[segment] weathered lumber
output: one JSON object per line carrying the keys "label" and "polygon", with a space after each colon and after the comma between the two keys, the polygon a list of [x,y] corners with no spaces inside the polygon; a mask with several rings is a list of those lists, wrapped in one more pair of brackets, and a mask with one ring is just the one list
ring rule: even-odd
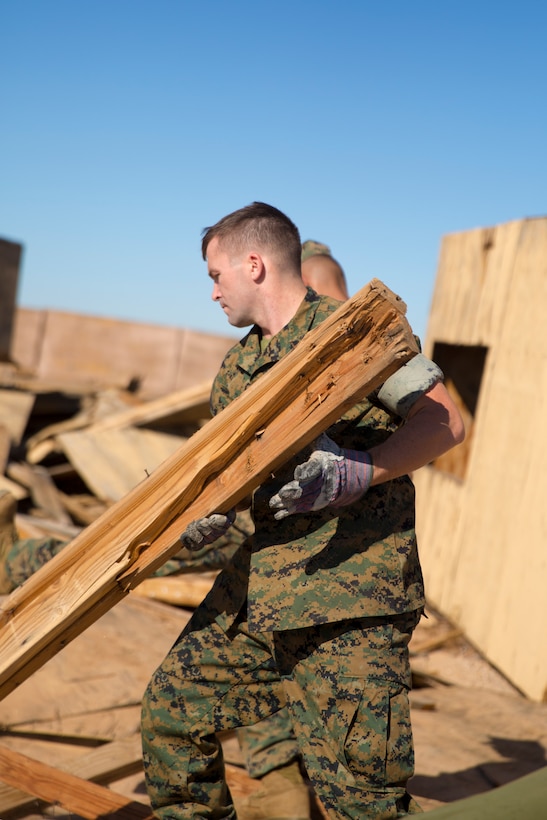
{"label": "weathered lumber", "polygon": [[20,444],[34,404],[35,395],[14,390],[6,390],[0,389],[0,472],[4,473],[9,457],[11,444]]}
{"label": "weathered lumber", "polygon": [[123,429],[111,429],[96,431],[93,426],[88,429],[61,434],[57,438],[67,458],[90,490],[101,500],[107,503],[119,500],[184,444],[186,438],[152,430],[130,427]]}
{"label": "weathered lumber", "polygon": [[[73,758],[69,764],[56,764],[56,769],[99,784],[107,784],[138,772],[142,770],[142,754],[140,737],[138,735],[129,740],[117,741],[105,744],[83,755]],[[9,811],[23,808],[36,801],[36,795],[27,792],[15,786],[0,783],[0,812],[2,816]]]}
{"label": "weathered lumber", "polygon": [[47,470],[39,466],[33,466],[23,463],[10,463],[8,470],[9,477],[17,481],[28,489],[34,504],[42,514],[54,520],[59,524],[68,526],[72,525],[72,520],[65,510],[56,487]]}
{"label": "weathered lumber", "polygon": [[28,497],[28,493],[26,489],[21,486],[18,482],[12,480],[1,474],[0,475],[0,490],[7,490],[18,500]]}
{"label": "weathered lumber", "polygon": [[0,389],[0,418],[2,425],[6,426],[13,443],[20,444],[31,413],[35,402],[35,394],[13,390]]}
{"label": "weathered lumber", "polygon": [[415,339],[404,315],[404,304],[378,280],[373,280],[301,341],[295,349],[187,441],[185,445],[77,537],[74,541],[7,598],[0,612],[0,696],[3,697],[180,549],[179,535],[192,520],[215,511],[225,511],[242,500],[291,455],[298,452],[361,397],[369,393],[418,351]]}
{"label": "weathered lumber", "polygon": [[54,424],[44,428],[28,439],[26,456],[29,463],[38,463],[50,452],[59,448],[56,438],[61,434],[86,429],[95,432],[148,424],[170,416],[183,414],[192,420],[210,417],[209,402],[211,379],[199,385],[170,393],[165,396],[105,414],[98,417],[95,408],[91,408],[66,421]]}
{"label": "weathered lumber", "polygon": [[14,320],[19,271],[23,248],[21,244],[0,238],[0,361],[9,363],[12,359],[12,332]]}
{"label": "weathered lumber", "polygon": [[40,799],[60,806],[68,811],[90,820],[108,815],[115,815],[116,820],[142,820],[153,817],[151,809],[142,803],[138,803],[115,793],[109,789],[53,767],[12,750],[0,748],[0,777],[2,781]]}
{"label": "weathered lumber", "polygon": [[17,513],[15,517],[15,525],[20,538],[41,538],[53,536],[66,541],[74,538],[81,532],[82,528],[74,525],[64,525],[53,519],[35,515],[28,515]]}
{"label": "weathered lumber", "polygon": [[212,587],[217,573],[212,571],[207,573],[190,573],[182,575],[174,575],[144,579],[134,590],[133,594],[177,606],[188,608],[196,608],[206,596]]}
{"label": "weathered lumber", "polygon": [[210,379],[194,387],[176,391],[121,412],[104,417],[93,424],[94,431],[149,424],[174,414],[187,413],[190,420],[210,417],[209,404],[209,399],[212,383]]}

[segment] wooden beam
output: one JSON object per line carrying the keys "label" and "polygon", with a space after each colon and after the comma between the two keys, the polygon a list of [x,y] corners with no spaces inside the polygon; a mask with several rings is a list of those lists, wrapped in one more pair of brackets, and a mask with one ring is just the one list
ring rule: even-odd
{"label": "wooden beam", "polygon": [[2,239],[0,239],[0,362],[10,362],[12,337],[20,265],[23,249],[21,244]]}
{"label": "wooden beam", "polygon": [[4,782],[40,799],[59,806],[81,817],[91,820],[108,815],[120,820],[144,820],[154,817],[151,809],[144,804],[136,802],[115,793],[109,789],[53,767],[12,750],[0,748],[0,779]]}
{"label": "wooden beam", "polygon": [[61,434],[83,429],[95,432],[150,424],[166,417],[188,413],[190,420],[210,418],[209,399],[212,381],[208,380],[197,386],[173,392],[162,397],[106,415],[98,419],[93,418],[92,412],[82,412],[77,416],[42,429],[27,440],[27,462],[36,464],[57,447],[56,437]]}
{"label": "wooden beam", "polygon": [[[86,754],[75,757],[68,766],[57,764],[55,768],[58,773],[58,777],[62,777],[61,771],[67,772],[80,778],[98,783],[105,784],[118,780],[142,770],[142,753],[140,735],[129,740],[117,741],[104,744]],[[21,809],[36,801],[37,794],[30,793],[21,788],[21,782],[17,782],[16,786],[12,785],[0,784],[0,812],[2,816],[6,813],[15,809]],[[12,753],[7,752],[10,758],[10,769],[14,759]],[[32,772],[25,769],[25,776],[30,776]],[[4,779],[1,773],[0,780]]]}
{"label": "wooden beam", "polygon": [[184,608],[196,608],[206,596],[212,587],[218,572],[214,571],[205,573],[194,573],[178,574],[144,579],[134,590],[133,594]]}
{"label": "wooden beam", "polygon": [[378,280],[373,280],[301,341],[296,348],[200,430],[175,453],[6,599],[0,611],[0,697],[4,697],[51,657],[180,549],[179,535],[193,519],[218,511],[226,511],[242,500],[270,474],[394,372],[417,353],[417,345],[404,315],[404,304]]}

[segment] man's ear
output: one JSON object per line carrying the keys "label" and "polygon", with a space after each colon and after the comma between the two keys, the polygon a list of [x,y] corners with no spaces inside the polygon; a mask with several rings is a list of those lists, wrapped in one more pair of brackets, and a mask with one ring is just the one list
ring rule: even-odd
{"label": "man's ear", "polygon": [[247,262],[253,281],[258,281],[262,277],[265,270],[265,265],[261,255],[255,252],[248,253]]}

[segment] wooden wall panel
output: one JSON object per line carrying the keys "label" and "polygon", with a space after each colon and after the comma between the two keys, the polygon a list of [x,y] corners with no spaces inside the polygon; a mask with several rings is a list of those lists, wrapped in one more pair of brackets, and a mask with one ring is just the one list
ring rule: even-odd
{"label": "wooden wall panel", "polygon": [[24,372],[35,373],[39,367],[41,351],[47,315],[47,311],[31,309],[25,309],[18,307],[15,313],[12,340],[12,359]]}
{"label": "wooden wall panel", "polygon": [[436,282],[429,320],[428,337],[455,343],[465,340],[465,344],[488,344],[497,336],[505,309],[512,276],[515,253],[522,227],[522,220],[487,229],[479,228],[467,232],[448,235],[442,241]]}
{"label": "wooden wall panel", "polygon": [[[191,387],[208,379],[212,381],[227,351],[237,340],[241,334],[232,338],[228,336],[208,334],[190,329],[185,329],[182,335],[175,377],[176,389],[182,389]],[[221,325],[226,324],[221,321]]]}
{"label": "wooden wall panel", "polygon": [[234,337],[202,333],[182,328],[131,322],[51,310],[41,311],[19,308],[16,313],[12,355],[21,368],[32,373],[45,383],[127,387],[133,378],[140,381],[139,394],[146,398],[157,397],[213,378],[224,355],[234,341]]}
{"label": "wooden wall panel", "polygon": [[547,307],[547,218],[501,225],[491,230],[494,242],[485,272],[476,253],[478,232],[448,238],[443,247],[425,348],[430,353],[441,331],[453,344],[487,344],[488,352],[476,414],[468,470],[462,481],[428,466],[415,475],[418,500],[418,532],[429,600],[462,628],[481,652],[524,693],[536,700],[545,699],[547,690],[547,644],[545,640],[547,571],[545,556],[547,533],[545,456],[547,445],[545,420],[547,388],[547,342],[543,329]]}

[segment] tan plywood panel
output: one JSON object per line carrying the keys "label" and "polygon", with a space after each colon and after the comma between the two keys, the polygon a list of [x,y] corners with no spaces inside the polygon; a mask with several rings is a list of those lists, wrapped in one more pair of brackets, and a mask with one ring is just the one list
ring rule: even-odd
{"label": "tan plywood panel", "polygon": [[78,383],[98,388],[111,386],[126,387],[134,380],[138,391],[145,398],[157,397],[213,379],[225,354],[234,342],[234,337],[199,332],[192,330],[152,324],[139,323],[52,310],[38,311],[19,308],[16,313],[13,346],[14,359],[24,370],[36,375],[44,384],[73,385]]}
{"label": "tan plywood panel", "polygon": [[[428,598],[461,628],[480,651],[521,690],[537,701],[547,697],[547,643],[544,638],[547,621],[547,563],[544,558],[547,533],[545,454],[547,450],[547,340],[544,330],[547,307],[547,219],[531,219],[501,225],[483,233],[493,242],[486,268],[478,253],[470,253],[470,246],[476,249],[478,233],[450,237],[441,259],[427,340],[430,351],[439,333],[457,345],[475,345],[479,339],[488,349],[474,420],[465,475],[459,479],[428,466],[416,474],[419,537]],[[473,318],[466,321],[464,304]],[[454,271],[460,270],[460,280],[454,279]]]}

